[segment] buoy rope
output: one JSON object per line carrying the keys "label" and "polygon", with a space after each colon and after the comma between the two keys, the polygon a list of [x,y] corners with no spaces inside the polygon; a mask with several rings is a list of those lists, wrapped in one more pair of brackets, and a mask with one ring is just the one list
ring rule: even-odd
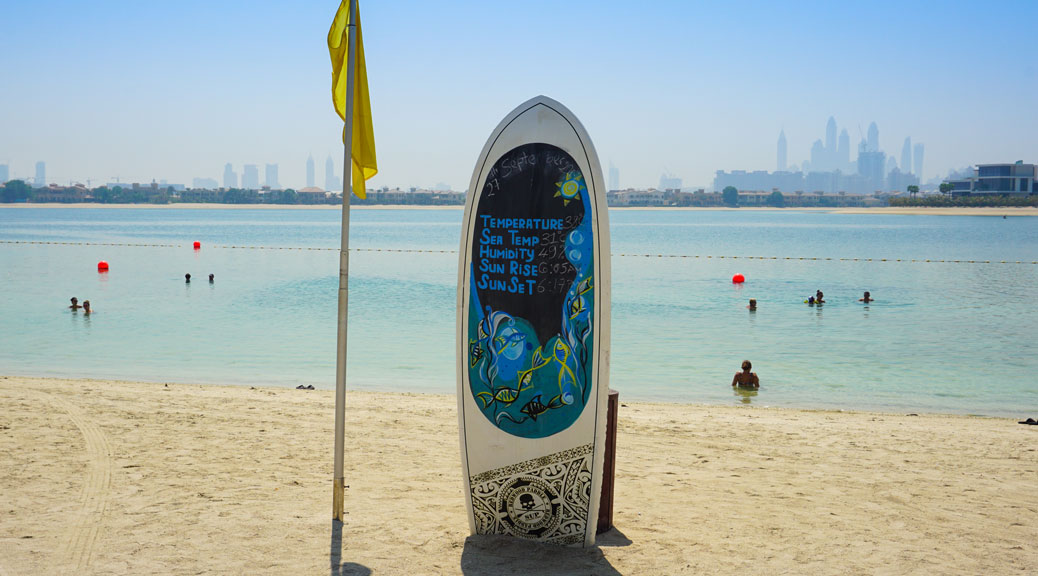
{"label": "buoy rope", "polygon": [[[934,259],[884,258],[803,257],[761,256],[730,256],[661,254],[612,253],[614,257],[664,258],[671,259],[707,259],[813,261],[866,262],[928,263],[997,264],[1023,264],[1038,265],[1038,261]],[[0,244],[43,245],[94,246],[172,248],[192,248],[192,245],[178,244],[122,243],[70,242],[48,241],[18,241],[0,240]],[[264,250],[315,251],[338,251],[340,248],[316,247],[281,247],[234,245],[206,245],[204,249],[241,249]],[[351,252],[423,253],[458,254],[457,250],[404,249],[379,248],[350,248]]]}

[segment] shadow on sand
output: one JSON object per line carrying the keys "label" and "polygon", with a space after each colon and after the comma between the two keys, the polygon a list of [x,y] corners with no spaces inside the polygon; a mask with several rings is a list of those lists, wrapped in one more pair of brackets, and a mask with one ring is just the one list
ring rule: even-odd
{"label": "shadow on sand", "polygon": [[[538,576],[584,574],[593,574],[597,576],[619,576],[620,572],[611,566],[597,546],[588,548],[559,546],[528,541],[507,536],[491,535],[479,535],[466,538],[461,561],[462,573],[468,576],[493,575],[522,575]],[[607,533],[599,536],[600,544],[606,546],[626,546],[631,541],[614,529]]]}
{"label": "shadow on sand", "polygon": [[333,519],[332,523],[330,553],[330,574],[333,576],[370,576],[372,572],[368,567],[352,562],[342,562],[341,557],[342,535],[342,529],[343,523]]}

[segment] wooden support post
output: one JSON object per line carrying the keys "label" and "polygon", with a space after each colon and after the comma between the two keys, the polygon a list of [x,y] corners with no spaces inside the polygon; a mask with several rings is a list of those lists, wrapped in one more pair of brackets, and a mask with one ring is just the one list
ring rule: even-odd
{"label": "wooden support post", "polygon": [[610,390],[608,399],[606,442],[603,471],[603,478],[596,534],[601,534],[613,528],[613,508],[616,444],[617,424],[619,403],[617,390]]}

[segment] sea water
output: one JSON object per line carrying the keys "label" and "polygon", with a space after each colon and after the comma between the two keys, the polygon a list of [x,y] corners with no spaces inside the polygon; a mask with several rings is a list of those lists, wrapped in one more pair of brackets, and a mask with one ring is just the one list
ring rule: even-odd
{"label": "sea water", "polygon": [[[818,212],[613,210],[610,215],[613,260],[611,386],[630,400],[920,412],[951,412],[1024,417],[1038,412],[1038,308],[1033,303],[1038,276],[1038,218],[848,214]],[[0,368],[2,374],[334,388],[340,211],[334,210],[0,207]],[[348,386],[353,389],[452,393],[455,389],[455,308],[461,210],[354,210],[351,228]],[[729,384],[743,359],[750,359],[762,382],[759,393],[734,392]],[[95,312],[89,316],[66,309],[72,296],[91,301]],[[821,289],[827,302],[819,308],[803,301]],[[857,302],[866,289],[877,300],[869,305]],[[100,259],[110,264],[109,273],[96,272]],[[730,282],[736,272],[747,277],[742,286]],[[749,297],[759,302],[755,313],[746,309]]]}

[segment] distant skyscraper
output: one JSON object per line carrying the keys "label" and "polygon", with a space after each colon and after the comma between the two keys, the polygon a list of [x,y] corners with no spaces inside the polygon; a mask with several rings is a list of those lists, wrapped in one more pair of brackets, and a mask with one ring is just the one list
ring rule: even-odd
{"label": "distant skyscraper", "polygon": [[829,169],[829,163],[827,160],[826,150],[822,141],[823,140],[816,140],[812,146],[810,156],[811,171],[817,172],[828,171]]}
{"label": "distant skyscraper", "polygon": [[877,152],[880,150],[879,145],[879,135],[878,128],[875,122],[872,122],[868,128],[867,145],[867,151],[872,152]]}
{"label": "distant skyscraper", "polygon": [[826,136],[825,145],[827,152],[834,156],[837,148],[837,126],[834,118],[831,116],[828,120],[826,128]]}
{"label": "distant skyscraper", "polygon": [[325,190],[331,192],[342,192],[342,186],[341,182],[335,173],[334,161],[330,155],[327,158],[325,165]]}
{"label": "distant skyscraper", "polygon": [[258,169],[257,165],[247,164],[243,166],[241,182],[241,188],[249,190],[258,190],[260,187]]}
{"label": "distant skyscraper", "polygon": [[265,185],[271,189],[279,189],[280,185],[278,181],[278,164],[265,164]]}
{"label": "distant skyscraper", "polygon": [[35,165],[35,175],[34,186],[38,188],[46,187],[46,166],[44,161],[38,161]]}
{"label": "distant skyscraper", "polygon": [[837,152],[837,159],[839,164],[838,168],[843,171],[850,172],[850,158],[849,135],[846,129],[843,129],[840,134]]}
{"label": "distant skyscraper", "polygon": [[224,170],[223,177],[223,187],[229,189],[238,187],[238,177],[231,164],[227,163]]}
{"label": "distant skyscraper", "polygon": [[9,166],[6,164],[0,164],[0,183],[3,183],[9,180]]}
{"label": "distant skyscraper", "polygon": [[902,148],[900,168],[902,173],[912,173],[912,145],[910,137],[906,137]]}
{"label": "distant skyscraper", "polygon": [[780,133],[777,144],[777,158],[776,171],[786,171],[787,167],[787,142],[784,134],[784,130],[780,130]]}
{"label": "distant skyscraper", "polygon": [[308,157],[306,164],[306,187],[311,188],[315,186],[315,163],[311,153]]}
{"label": "distant skyscraper", "polygon": [[891,155],[886,158],[885,174],[889,175],[893,171],[898,168],[897,162],[894,156]]}
{"label": "distant skyscraper", "polygon": [[913,173],[918,177],[921,182],[924,181],[923,173],[924,143],[917,143],[914,147],[914,158]]}
{"label": "distant skyscraper", "polygon": [[858,174],[864,178],[865,182],[865,190],[867,193],[882,190],[886,182],[885,173],[885,155],[881,152],[873,152],[866,150],[868,144],[863,140],[860,146],[857,161]]}
{"label": "distant skyscraper", "polygon": [[665,172],[660,178],[659,185],[659,190],[680,190],[682,186],[682,179]]}
{"label": "distant skyscraper", "polygon": [[609,165],[608,184],[608,190],[619,190],[619,172],[617,168],[610,161]]}

